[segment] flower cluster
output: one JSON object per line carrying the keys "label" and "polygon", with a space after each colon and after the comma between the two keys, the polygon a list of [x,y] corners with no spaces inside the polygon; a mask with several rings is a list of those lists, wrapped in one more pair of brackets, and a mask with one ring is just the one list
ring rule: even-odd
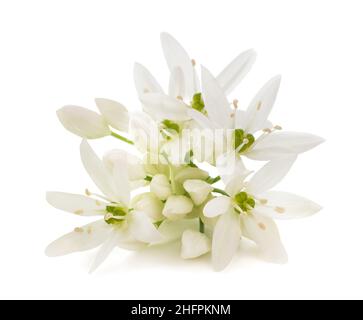
{"label": "flower cluster", "polygon": [[[170,72],[169,88],[166,92],[145,67],[137,63],[134,68],[134,79],[137,93],[142,106],[142,112],[132,112],[116,101],[100,98],[95,100],[99,113],[77,106],[66,106],[57,111],[58,118],[66,129],[83,138],[80,147],[80,154],[83,166],[101,193],[95,193],[86,189],[85,195],[59,192],[48,192],[46,197],[48,202],[56,208],[81,216],[94,216],[100,219],[76,229],[52,243],[46,249],[47,256],[57,256],[101,247],[91,267],[92,272],[103,262],[115,247],[131,250],[139,250],[152,245],[158,245],[173,241],[180,241],[182,258],[187,259],[197,258],[210,252],[214,270],[222,270],[228,265],[239,248],[242,236],[256,244],[263,255],[271,261],[283,264],[287,259],[274,219],[302,218],[314,214],[320,210],[320,206],[309,200],[291,193],[270,190],[287,174],[299,154],[311,149],[323,142],[322,138],[306,133],[284,131],[268,119],[280,85],[280,76],[273,77],[257,93],[245,110],[239,107],[238,101],[228,99],[229,95],[249,71],[257,55],[252,49],[241,53],[216,77],[202,65],[199,78],[196,63],[172,36],[163,32],[161,36],[162,49]],[[121,149],[108,152],[100,159],[87,140],[100,138],[112,135],[136,151],[132,154]],[[262,165],[254,172],[247,169],[244,163],[247,158],[249,162]]]}

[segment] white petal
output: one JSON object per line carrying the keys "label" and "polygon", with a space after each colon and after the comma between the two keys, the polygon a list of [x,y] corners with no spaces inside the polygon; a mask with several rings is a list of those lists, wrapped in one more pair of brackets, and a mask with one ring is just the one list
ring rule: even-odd
{"label": "white petal", "polygon": [[[107,168],[112,171],[113,166],[115,161],[123,161],[124,165],[127,167],[127,171],[128,179],[130,183],[130,187],[133,189],[138,188],[146,184],[145,178],[147,174],[144,169],[144,166],[141,160],[137,157],[123,150],[118,149],[114,149],[106,153],[103,158],[104,163]],[[136,188],[132,188],[133,185]]]}
{"label": "white petal", "polygon": [[155,194],[151,193],[143,193],[145,194],[138,195],[132,202],[132,207],[135,211],[139,211],[143,212],[151,219],[155,222],[163,220],[162,210],[164,205],[162,201],[158,198],[157,198]]}
{"label": "white petal", "polygon": [[297,156],[293,155],[294,156],[290,156],[278,159],[272,160],[265,165],[258,171],[254,174],[248,183],[247,182],[246,188],[251,194],[258,195],[272,188],[280,182],[286,175],[289,171],[296,160]]}
{"label": "white petal", "polygon": [[168,93],[170,97],[177,98],[184,98],[185,96],[185,81],[182,69],[180,67],[176,67],[171,71],[169,83],[169,89]]}
{"label": "white petal", "polygon": [[205,216],[210,218],[225,214],[232,206],[232,202],[230,198],[226,196],[221,196],[215,198],[208,202],[204,208],[203,212]]}
{"label": "white petal", "polygon": [[99,159],[86,140],[83,140],[80,146],[80,153],[82,162],[87,172],[93,181],[100,190],[108,197],[113,201],[118,201],[117,196],[115,193],[115,187],[112,179],[109,173],[105,167],[103,162]]}
{"label": "white petal", "polygon": [[249,158],[263,161],[277,158],[288,155],[295,154],[299,154],[307,151],[311,149],[324,142],[324,139],[318,136],[306,133],[294,132],[281,131],[277,131],[267,135],[261,139],[256,142],[251,151],[246,154]]}
{"label": "white petal", "polygon": [[208,70],[204,67],[202,67],[202,89],[205,106],[205,108],[208,113],[209,118],[221,128],[226,128],[224,129],[232,128],[233,120],[231,116],[232,112],[228,101],[222,89],[219,85],[217,81]]}
{"label": "white petal", "polygon": [[251,49],[240,54],[220,73],[217,78],[219,84],[226,94],[228,94],[233,91],[233,90],[240,82],[250,70],[256,59],[256,52]]}
{"label": "white petal", "polygon": [[302,218],[310,216],[316,213],[321,210],[321,206],[310,200],[300,196],[291,193],[275,191],[270,191],[259,195],[259,199],[263,199],[263,204],[257,200],[254,211],[260,215],[276,219],[291,219]]}
{"label": "white petal", "polygon": [[88,224],[80,228],[77,228],[72,232],[61,237],[53,242],[47,247],[45,252],[47,256],[52,257],[61,256],[77,252],[89,250],[99,246],[106,240],[112,230],[112,229],[103,219],[98,221]]}
{"label": "white petal", "polygon": [[188,111],[187,111],[190,118],[194,120],[199,126],[205,129],[217,129],[219,125],[215,125],[210,119],[200,112],[196,110],[192,109],[188,109]]}
{"label": "white petal", "polygon": [[120,131],[127,132],[129,128],[129,118],[128,111],[123,105],[118,102],[109,99],[97,98],[96,97],[95,101],[98,108],[100,112],[103,116],[108,124],[112,127]]}
{"label": "white petal", "polygon": [[104,214],[107,203],[97,200],[81,195],[68,193],[58,192],[46,192],[46,199],[49,204],[58,209],[76,214],[76,215],[87,216],[103,215]]}
{"label": "white petal", "polygon": [[170,242],[175,241],[181,238],[184,231],[190,229],[194,230],[198,230],[199,226],[199,224],[198,219],[181,219],[174,221],[167,219],[165,219],[161,224],[158,229],[158,230],[163,236],[163,242]]}
{"label": "white petal", "polygon": [[142,65],[138,63],[135,63],[134,68],[134,80],[137,92],[138,92],[139,98],[141,98],[144,94],[149,93],[164,93],[160,85],[159,84],[148,70]]}
{"label": "white petal", "polygon": [[129,223],[130,232],[135,239],[139,241],[147,243],[151,243],[160,242],[162,239],[162,235],[158,231],[147,215],[143,212],[137,211],[133,211],[130,218]]}
{"label": "white petal", "polygon": [[82,107],[76,106],[65,106],[57,111],[57,115],[60,121],[65,128],[71,132],[75,134],[84,138],[90,139],[94,139],[99,138],[110,135],[111,132],[104,117],[95,112]]}
{"label": "white petal", "polygon": [[260,90],[251,102],[247,110],[247,115],[246,113],[247,121],[247,127],[244,129],[249,133],[253,133],[259,130],[264,129],[264,126],[271,111],[275,101],[280,84],[281,78],[280,76],[276,76],[266,83]]}
{"label": "white petal", "polygon": [[241,219],[242,219],[242,229],[243,235],[252,240],[258,245],[262,252],[265,258],[272,262],[279,263],[287,263],[287,255],[283,245],[281,242],[278,230],[276,225],[272,219],[261,216],[253,215],[243,215]]}
{"label": "white petal", "polygon": [[187,111],[188,107],[183,101],[169,96],[164,94],[154,93],[144,94],[141,100],[144,106],[144,109],[150,116],[159,121],[165,120],[166,119],[174,121],[185,121],[190,120],[190,118]]}
{"label": "white petal", "polygon": [[186,180],[183,185],[185,190],[188,192],[195,205],[199,206],[200,205],[205,202],[208,196],[214,188],[208,183],[204,181],[200,180],[194,180],[196,179],[192,180]]}
{"label": "white petal", "polygon": [[131,116],[130,123],[130,132],[136,147],[141,153],[146,153],[148,152],[158,154],[159,150],[159,141],[162,141],[161,137],[160,132],[156,123],[150,116],[145,113],[135,113]]}
{"label": "white petal", "polygon": [[185,88],[188,98],[191,98],[196,92],[196,86],[194,72],[194,68],[192,64],[191,60],[189,56],[185,50],[176,39],[171,36],[172,35],[165,33],[161,33],[161,42],[164,55],[170,71],[171,72],[176,68],[180,67],[184,75],[185,82],[186,88]]}
{"label": "white petal", "polygon": [[115,229],[111,232],[111,233],[108,238],[101,247],[98,252],[96,257],[91,266],[89,272],[91,273],[95,271],[107,258],[112,251],[118,244],[120,240],[120,231]]}
{"label": "white petal", "polygon": [[168,178],[166,176],[161,174],[156,174],[153,178],[150,184],[150,191],[156,195],[160,200],[166,200],[172,193],[171,185]]}
{"label": "white petal", "polygon": [[184,259],[191,259],[196,258],[209,252],[211,248],[211,241],[206,235],[196,231],[191,230],[187,230],[182,234],[181,247],[181,257]]}
{"label": "white petal", "polygon": [[237,251],[239,247],[241,235],[240,220],[239,215],[232,210],[230,210],[219,218],[214,230],[212,244],[212,260],[213,266],[216,271],[220,271],[224,269],[230,262]]}
{"label": "white petal", "polygon": [[167,200],[164,207],[163,211],[163,215],[168,218],[172,220],[183,218],[186,214],[190,213],[193,209],[193,203],[191,199],[185,196],[179,195],[171,195]]}
{"label": "white petal", "polygon": [[[232,186],[232,180],[234,185],[236,185],[236,180],[240,181],[243,185],[245,179],[252,171],[247,170],[240,156],[234,151],[233,152],[229,152],[222,155],[217,159],[217,168],[222,180],[225,183],[223,184]],[[227,193],[234,195],[235,192],[241,190],[242,185],[236,190],[233,188],[229,188],[229,192],[228,190]]]}
{"label": "white petal", "polygon": [[121,203],[128,208],[130,200],[131,193],[130,192],[131,190],[129,181],[129,177],[127,169],[128,169],[126,159],[122,159],[114,159],[112,169],[110,172],[111,178],[113,181],[114,189],[114,193],[116,196],[117,201]]}

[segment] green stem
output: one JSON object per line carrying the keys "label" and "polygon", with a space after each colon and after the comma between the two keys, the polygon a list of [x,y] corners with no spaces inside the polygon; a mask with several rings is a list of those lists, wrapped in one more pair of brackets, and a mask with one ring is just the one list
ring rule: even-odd
{"label": "green stem", "polygon": [[206,182],[210,184],[214,184],[220,181],[222,179],[220,178],[222,177],[218,176],[214,178],[210,177],[207,178]]}
{"label": "green stem", "polygon": [[112,136],[120,140],[129,144],[134,145],[134,142],[116,133],[112,131],[111,132],[111,136]]}
{"label": "green stem", "polygon": [[205,231],[205,226],[202,220],[201,219],[200,217],[199,220],[199,229],[200,233],[204,233]]}
{"label": "green stem", "polygon": [[222,190],[217,188],[214,188],[212,192],[218,193],[229,197],[229,194]]}

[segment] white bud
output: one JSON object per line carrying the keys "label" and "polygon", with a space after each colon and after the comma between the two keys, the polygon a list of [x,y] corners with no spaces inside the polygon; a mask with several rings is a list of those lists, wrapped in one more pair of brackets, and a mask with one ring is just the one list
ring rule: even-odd
{"label": "white bud", "polygon": [[172,194],[172,190],[171,185],[168,178],[164,175],[160,174],[156,174],[153,178],[150,184],[150,191],[156,195],[160,200],[165,200]]}
{"label": "white bud", "polygon": [[163,204],[161,200],[156,197],[153,193],[145,193],[135,197],[132,202],[132,206],[136,211],[140,211],[145,213],[148,217],[152,219],[153,222],[161,221],[164,218],[162,214],[164,204]]}
{"label": "white bud", "polygon": [[211,185],[204,181],[200,180],[186,180],[183,185],[185,190],[188,192],[195,205],[199,206],[200,205],[205,202],[205,201],[213,189]]}
{"label": "white bud", "polygon": [[171,195],[167,200],[164,207],[163,214],[166,217],[172,220],[176,220],[177,219],[182,218],[193,210],[193,203],[190,198],[180,195]]}
{"label": "white bud", "polygon": [[103,137],[111,134],[111,132],[104,117],[100,115],[95,112],[82,107],[76,106],[65,106],[57,111],[57,115],[60,121],[65,128],[71,132],[75,134],[84,138],[90,139],[94,139]]}
{"label": "white bud", "polygon": [[129,128],[129,117],[127,109],[121,104],[115,101],[107,99],[100,98],[96,98],[95,101],[98,108],[100,112],[103,116],[108,124],[112,127],[120,131],[127,132]]}
{"label": "white bud", "polygon": [[181,252],[181,257],[184,259],[192,259],[200,256],[209,252],[211,248],[211,241],[206,235],[194,230],[187,230],[183,232],[181,243],[182,243]]}

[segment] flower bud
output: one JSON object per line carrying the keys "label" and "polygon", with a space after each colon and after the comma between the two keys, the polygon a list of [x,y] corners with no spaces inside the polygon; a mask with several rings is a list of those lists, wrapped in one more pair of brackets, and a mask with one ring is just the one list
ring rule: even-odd
{"label": "flower bud", "polygon": [[71,132],[81,137],[89,139],[94,139],[103,137],[111,134],[111,132],[104,117],[100,115],[95,112],[82,107],[68,105],[70,106],[65,106],[57,111],[57,115],[60,121],[65,128]]}

